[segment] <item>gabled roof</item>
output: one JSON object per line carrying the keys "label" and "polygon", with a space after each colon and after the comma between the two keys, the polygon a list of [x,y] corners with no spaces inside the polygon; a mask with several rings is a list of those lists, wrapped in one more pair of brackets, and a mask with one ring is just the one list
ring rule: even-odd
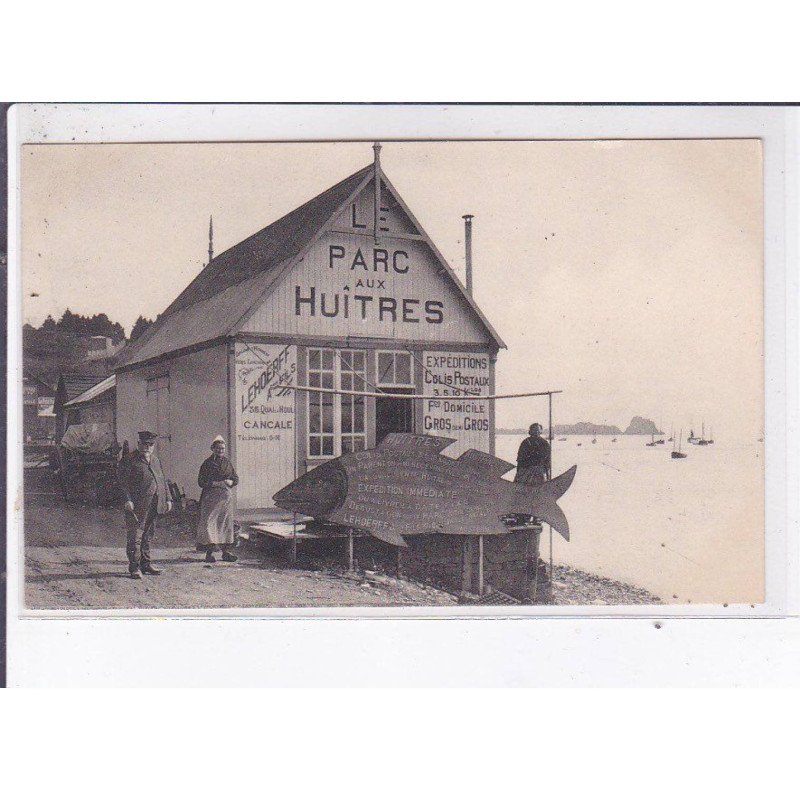
{"label": "gabled roof", "polygon": [[73,407],[93,400],[110,391],[116,387],[116,375],[112,375],[95,384],[71,400],[64,404],[67,407]]}
{"label": "gabled roof", "polygon": [[249,309],[255,299],[253,282],[299,254],[313,239],[322,227],[335,213],[371,176],[372,165],[368,165],[273,223],[214,258],[143,335],[119,354],[118,366],[122,366],[155,358],[166,353],[226,335]]}
{"label": "gabled roof", "polygon": [[59,381],[59,389],[62,382],[66,393],[66,401],[70,401],[77,397],[97,384],[98,380],[97,376],[84,375],[78,374],[61,374]]}
{"label": "gabled roof", "polygon": [[[286,268],[311,245],[326,225],[360,192],[373,181],[373,166],[371,163],[213,259],[143,335],[120,352],[117,369],[156,359],[167,354],[227,337],[236,331],[239,325],[264,297],[266,274],[276,282]],[[504,344],[429,238],[424,237],[467,304],[473,309],[490,336],[502,348]],[[414,225],[425,234],[381,169],[381,181],[396,197]]]}

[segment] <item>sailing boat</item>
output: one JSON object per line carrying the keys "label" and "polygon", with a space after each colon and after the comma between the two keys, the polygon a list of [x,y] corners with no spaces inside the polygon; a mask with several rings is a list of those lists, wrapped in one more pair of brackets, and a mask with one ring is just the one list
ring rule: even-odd
{"label": "sailing boat", "polygon": [[674,440],[674,429],[673,427],[671,437],[666,441],[670,442],[673,442]]}
{"label": "sailing boat", "polygon": [[673,449],[671,456],[672,459],[677,459],[686,458],[687,454],[681,452],[681,448],[682,430],[678,439],[677,450]]}
{"label": "sailing boat", "polygon": [[706,446],[712,443],[712,441],[705,438],[704,425],[703,421],[701,429],[701,438],[693,443],[702,446]]}
{"label": "sailing boat", "polygon": [[650,443],[646,443],[646,446],[650,447],[658,445],[663,444],[665,443],[663,439],[657,440],[655,440],[655,434],[651,432],[651,441]]}

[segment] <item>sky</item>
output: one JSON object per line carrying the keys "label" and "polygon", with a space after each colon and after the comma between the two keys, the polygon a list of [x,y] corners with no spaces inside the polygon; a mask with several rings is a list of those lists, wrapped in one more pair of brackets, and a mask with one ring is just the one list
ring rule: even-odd
{"label": "sky", "polygon": [[[554,422],[588,421],[626,426],[634,414],[651,418],[666,430],[713,425],[715,440],[763,435],[763,217],[761,144],[756,140],[697,140],[689,141],[455,142],[384,142],[381,157],[384,171],[455,271],[464,279],[463,213],[473,213],[474,297],[509,348],[499,354],[497,392],[563,390],[554,403]],[[34,326],[66,309],[83,314],[104,312],[129,329],[139,314],[154,318],[182,291],[207,261],[208,218],[214,214],[215,253],[220,253],[373,160],[371,142],[350,143],[250,144],[35,145],[22,148],[23,317]],[[539,398],[497,402],[497,426],[506,427],[546,421],[547,403]]]}

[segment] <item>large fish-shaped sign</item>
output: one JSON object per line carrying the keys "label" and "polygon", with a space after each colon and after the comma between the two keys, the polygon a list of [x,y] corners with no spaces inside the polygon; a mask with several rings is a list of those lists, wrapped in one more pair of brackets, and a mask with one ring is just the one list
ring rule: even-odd
{"label": "large fish-shaped sign", "polygon": [[548,524],[569,540],[569,523],[556,501],[571,486],[576,470],[575,465],[553,480],[537,485],[510,482],[501,477],[515,466],[478,450],[469,450],[455,460],[440,454],[455,439],[402,433],[393,433],[386,436],[376,449],[349,453],[315,468],[280,490],[273,498],[278,507],[326,521],[369,532],[376,537],[394,545],[405,546],[404,535],[437,533],[446,534],[503,534],[509,532],[502,517],[514,514],[531,515]]}

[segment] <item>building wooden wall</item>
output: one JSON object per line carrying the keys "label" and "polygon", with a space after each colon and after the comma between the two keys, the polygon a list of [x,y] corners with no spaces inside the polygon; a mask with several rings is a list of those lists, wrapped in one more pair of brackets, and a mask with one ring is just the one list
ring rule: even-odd
{"label": "building wooden wall", "polygon": [[295,453],[297,445],[296,393],[281,388],[296,385],[297,363],[297,346],[281,344],[263,344],[255,342],[236,342],[235,349],[233,400],[233,412],[236,466],[240,481],[237,493],[238,507],[244,509],[273,507],[272,496],[297,476]]}
{"label": "building wooden wall", "polygon": [[427,396],[435,394],[441,395],[439,399],[418,401],[422,407],[422,426],[418,432],[431,435],[438,435],[456,439],[456,443],[448,447],[444,454],[455,459],[468,449],[476,449],[486,452],[492,452],[492,440],[495,435],[490,401],[469,397],[467,393],[487,395],[492,393],[493,387],[490,352],[483,353],[451,351],[424,351],[420,360],[423,375],[421,393]]}
{"label": "building wooden wall", "polygon": [[[138,430],[147,429],[159,433],[158,451],[168,480],[175,481],[188,498],[199,499],[200,490],[197,484],[197,475],[201,464],[210,454],[210,441],[219,433],[229,440],[228,365],[226,346],[220,345],[133,371],[119,373],[117,377],[117,430],[120,443],[127,439],[132,450],[136,447]],[[160,387],[159,392],[168,402],[157,415],[152,396],[154,383],[148,399],[148,381],[159,380],[161,387],[168,386],[166,392]]]}
{"label": "building wooden wall", "polygon": [[336,336],[372,337],[438,342],[486,343],[489,337],[463,299],[454,288],[429,247],[422,241],[387,237],[376,242],[373,237],[364,234],[331,232],[323,235],[303,260],[281,278],[275,289],[243,326],[243,331],[250,333],[275,333]]}
{"label": "building wooden wall", "polygon": [[77,407],[65,409],[67,413],[67,426],[75,424],[108,423],[115,431],[116,423],[116,402],[112,392],[112,397],[106,397],[100,402],[89,403]]}
{"label": "building wooden wall", "polygon": [[[337,230],[344,230],[353,232],[370,233],[374,232],[374,197],[373,184],[369,184],[356,198],[353,203],[344,210],[332,224],[331,228]],[[421,233],[406,214],[398,200],[383,185],[381,195],[379,226],[379,233],[386,236],[397,235],[417,235]]]}

